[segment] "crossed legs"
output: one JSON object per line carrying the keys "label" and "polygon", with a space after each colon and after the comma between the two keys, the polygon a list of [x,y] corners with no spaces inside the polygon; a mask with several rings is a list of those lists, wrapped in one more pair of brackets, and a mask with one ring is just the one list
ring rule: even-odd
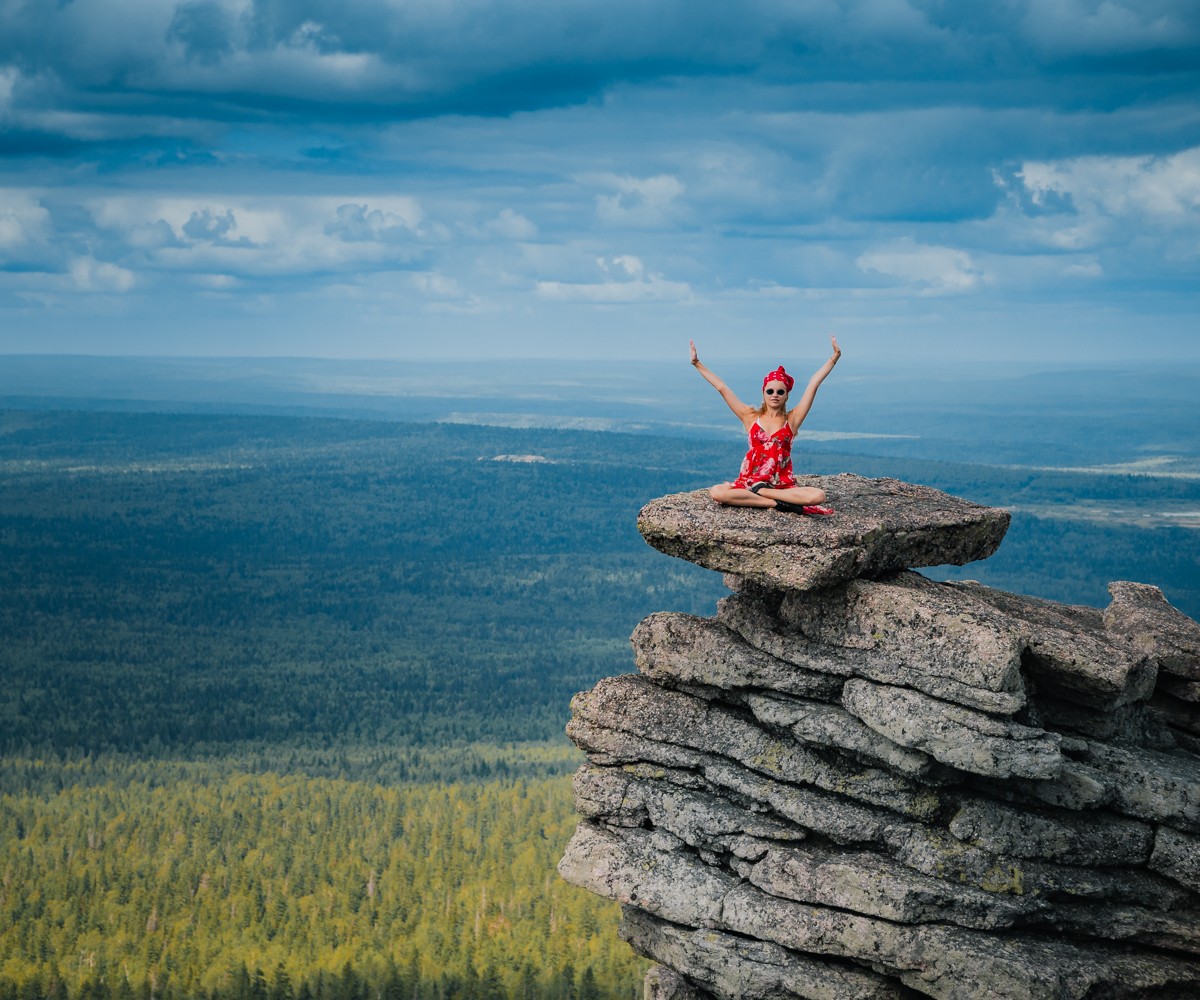
{"label": "crossed legs", "polygon": [[757,492],[731,486],[730,484],[717,484],[710,489],[710,496],[719,503],[728,505],[763,508],[775,508],[778,501],[799,506],[820,505],[826,500],[826,493],[819,488],[798,486],[782,489],[763,487]]}

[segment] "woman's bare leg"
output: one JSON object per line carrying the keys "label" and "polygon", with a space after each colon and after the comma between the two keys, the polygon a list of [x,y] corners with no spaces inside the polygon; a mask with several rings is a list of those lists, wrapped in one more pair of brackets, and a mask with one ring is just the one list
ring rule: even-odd
{"label": "woman's bare leg", "polygon": [[711,488],[710,495],[720,504],[768,509],[776,506],[775,501],[760,494],[756,494],[748,490],[733,487],[727,484],[719,484]]}
{"label": "woman's bare leg", "polygon": [[775,489],[764,487],[756,493],[749,490],[733,487],[727,484],[720,484],[711,488],[710,494],[717,502],[728,505],[762,508],[774,508],[777,500],[802,506],[822,504],[827,496],[823,490],[812,487],[793,487],[785,489]]}
{"label": "woman's bare leg", "polygon": [[818,488],[797,486],[785,489],[774,489],[767,486],[758,492],[758,496],[799,505],[821,505],[827,498],[826,492]]}

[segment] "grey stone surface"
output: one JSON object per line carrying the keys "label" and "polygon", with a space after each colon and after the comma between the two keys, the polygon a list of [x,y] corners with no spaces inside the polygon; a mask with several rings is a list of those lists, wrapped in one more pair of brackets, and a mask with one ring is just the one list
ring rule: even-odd
{"label": "grey stone surface", "polygon": [[921,824],[896,824],[886,829],[887,855],[924,874],[1002,895],[1042,897],[1070,903],[1087,900],[1109,900],[1144,906],[1169,908],[1186,905],[1189,893],[1168,879],[1139,869],[1087,867],[1004,855],[958,839],[945,830]]}
{"label": "grey stone surface", "polygon": [[949,823],[948,829],[956,838],[995,853],[1017,858],[1033,858],[1076,865],[1117,866],[1133,867],[1144,864],[1149,858],[1153,844],[1153,829],[1144,823],[1109,815],[1090,814],[1082,815],[1061,811],[1056,814],[1035,812],[981,799],[965,801]]}
{"label": "grey stone surface", "polygon": [[1136,649],[1156,662],[1162,671],[1184,678],[1200,681],[1200,625],[1171,606],[1160,589],[1151,585],[1122,581],[1109,583],[1108,589],[1112,599],[1102,616],[1107,630],[1124,638]]}
{"label": "grey stone surface", "polygon": [[835,843],[844,845],[882,840],[895,817],[886,811],[857,803],[837,794],[799,787],[765,777],[747,768],[728,763],[711,763],[703,768],[705,777],[715,785],[748,797],[804,828],[820,834]]}
{"label": "grey stone surface", "polygon": [[1149,862],[1150,868],[1172,879],[1200,895],[1200,836],[1173,829],[1167,826],[1158,826],[1156,833],[1154,849]]}
{"label": "grey stone surface", "polygon": [[877,581],[859,580],[821,591],[786,594],[777,616],[812,641],[849,649],[878,652],[891,660],[915,664],[921,672],[993,692],[1014,692],[1022,690],[1020,670],[1025,638],[1016,623],[965,588],[934,582],[914,572],[902,572]]}
{"label": "grey stone surface", "polygon": [[1200,832],[1200,759],[1189,753],[1165,753],[1146,748],[1128,748],[1088,742],[1088,762],[1107,776],[1113,795],[1113,807],[1128,815],[1162,822],[1195,832]]}
{"label": "grey stone surface", "polygon": [[648,822],[655,828],[667,830],[688,845],[710,851],[728,851],[738,842],[750,837],[780,844],[802,840],[808,835],[803,828],[739,806],[725,797],[711,792],[680,788],[666,781],[638,777],[621,770],[584,765],[575,773],[574,784],[576,805],[580,814],[623,826],[641,826]]}
{"label": "grey stone surface", "polygon": [[[993,692],[1020,691],[1022,666],[1039,682],[1040,687],[1103,710],[1146,699],[1153,690],[1158,670],[1147,654],[1107,629],[1100,611],[964,584],[937,583],[907,571],[879,580],[859,580],[813,593],[790,593],[783,599],[777,618],[813,642],[878,654],[918,667],[920,672]],[[930,690],[903,677],[878,677],[855,670],[856,675],[903,684],[954,702],[962,700]],[[961,702],[990,712],[997,709]]]}
{"label": "grey stone surface", "polygon": [[681,614],[655,613],[638,624],[632,636],[637,667],[644,676],[668,684],[700,684],[730,690],[765,689],[833,701],[838,700],[843,680],[832,673],[805,670],[751,646],[737,633],[716,621]]}
{"label": "grey stone surface", "polygon": [[1178,997],[1200,985],[1200,965],[1155,955],[1129,956],[1099,946],[1033,936],[1000,936],[939,925],[909,927],[765,896],[744,885],[733,890],[724,902],[723,923],[729,929],[798,950],[849,958],[870,958],[914,990],[945,1000],[977,1000],[981,997],[1029,1000],[1052,998],[1144,998],[1163,987],[1179,990]]}
{"label": "grey stone surface", "polygon": [[1107,710],[1094,708],[1075,701],[1043,694],[1037,698],[1037,714],[1042,725],[1088,739],[1137,746],[1145,745],[1163,748],[1173,747],[1176,740],[1167,724],[1168,720],[1160,710],[1141,703],[1118,705]]}
{"label": "grey stone surface", "polygon": [[933,759],[925,753],[904,747],[877,732],[839,705],[829,705],[807,700],[763,695],[744,696],[744,702],[758,720],[767,725],[785,728],[797,740],[810,745],[836,748],[858,758],[864,758],[907,776],[927,775],[933,764]]}
{"label": "grey stone surface", "polygon": [[[1046,926],[1058,932],[1116,942],[1137,943],[1175,952],[1182,952],[1192,956],[1200,955],[1200,910],[1194,909],[1166,912],[1105,902],[1057,909],[1047,916]],[[1038,925],[1036,917],[1031,926]]]}
{"label": "grey stone surface", "polygon": [[853,678],[845,684],[842,701],[847,710],[873,730],[900,745],[925,752],[944,764],[977,774],[999,777],[1050,779],[1060,777],[1064,763],[1060,736],[939,700],[915,691]]}
{"label": "grey stone surface", "polygon": [[858,676],[887,683],[902,684],[946,700],[985,711],[1006,714],[1017,712],[1026,704],[1024,688],[1012,690],[991,690],[970,684],[961,679],[929,672],[919,661],[909,662],[901,650],[885,650],[838,647],[809,640],[798,629],[784,624],[770,614],[762,601],[741,594],[720,600],[716,619],[738,633],[752,646],[803,669],[835,673],[842,677]]}
{"label": "grey stone surface", "polygon": [[558,871],[566,881],[627,905],[632,905],[675,922],[698,928],[720,926],[725,896],[741,881],[738,877],[702,862],[685,852],[657,850],[649,832],[630,829],[618,833],[586,821],[579,825],[558,865]]}
{"label": "grey stone surface", "polygon": [[594,725],[576,718],[568,726],[568,735],[598,764],[641,767],[650,770],[687,769],[702,776],[706,786],[722,789],[734,796],[747,798],[805,829],[818,832],[840,845],[881,839],[886,826],[896,818],[887,811],[856,803],[836,794],[774,780],[729,760]]}
{"label": "grey stone surface", "polygon": [[1104,772],[1072,760],[1065,760],[1062,770],[1057,778],[1049,780],[1020,780],[1009,782],[997,789],[993,783],[993,794],[998,798],[1012,797],[1040,801],[1051,805],[1073,810],[1090,810],[1105,804],[1110,798],[1109,787]]}
{"label": "grey stone surface", "polygon": [[1146,654],[1106,629],[1103,616],[1098,610],[1009,593],[973,584],[947,584],[994,608],[1015,623],[1024,637],[1027,669],[1042,694],[1052,694],[1096,708],[1107,709],[1144,700],[1153,692],[1157,676],[1157,666]]}
{"label": "grey stone surface", "polygon": [[[821,960],[765,942],[713,930],[693,930],[657,918],[629,906],[623,912],[620,934],[640,955],[686,969],[715,996],[725,1000],[741,1000],[745,998],[803,998],[807,1000],[902,1000],[908,993],[901,985],[851,963]],[[688,993],[655,995],[666,1000],[671,997],[687,998]]]}
{"label": "grey stone surface", "polygon": [[627,733],[737,762],[754,771],[782,781],[815,787],[918,819],[932,816],[943,806],[938,792],[886,771],[841,760],[827,759],[789,737],[775,736],[735,712],[680,692],[666,690],[638,676],[626,675],[601,680],[591,691],[576,696],[571,705],[575,716],[598,728]]}
{"label": "grey stone surface", "polygon": [[694,986],[686,979],[671,969],[661,966],[654,966],[646,974],[643,985],[643,1000],[709,1000],[713,995]]}
{"label": "grey stone surface", "polygon": [[774,897],[747,883],[730,879],[685,851],[659,851],[653,846],[651,835],[641,830],[605,831],[586,822],[580,825],[559,867],[566,879],[676,925],[729,932],[814,956],[868,962],[882,974],[890,974],[923,993],[948,1000],[975,1000],[981,996],[1027,1000],[1048,997],[1139,997],[1164,987],[1184,989],[1200,988],[1200,965],[1157,955],[1127,955],[1097,946],[1059,940],[1051,942],[1028,936],[997,936],[940,924],[906,925]]}
{"label": "grey stone surface", "polygon": [[831,517],[817,518],[758,509],[726,507],[713,503],[706,490],[663,497],[643,507],[637,525],[647,542],[661,551],[718,571],[734,573],[766,586],[793,589],[824,587],[860,576],[875,576],[909,567],[965,563],[992,555],[1007,529],[1010,517],[1007,511],[980,506],[927,487],[888,479],[873,480],[851,475],[812,477],[805,481],[824,489],[837,513]]}
{"label": "grey stone surface", "polygon": [[832,849],[826,846],[793,845],[769,847],[761,857],[736,864],[733,868],[749,882],[776,897],[817,904],[906,924],[945,922],[982,929],[1007,927],[1045,908],[1045,904],[1031,896],[1001,895],[942,879],[922,875],[905,866],[867,851]]}

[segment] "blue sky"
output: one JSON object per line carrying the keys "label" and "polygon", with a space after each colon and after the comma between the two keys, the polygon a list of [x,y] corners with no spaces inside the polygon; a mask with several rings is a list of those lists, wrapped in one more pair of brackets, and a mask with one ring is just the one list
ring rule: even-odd
{"label": "blue sky", "polygon": [[1200,5],[1193,0],[752,0],[734,3],[564,0],[0,0],[0,352],[484,359],[494,357],[684,359],[692,336],[708,358],[820,356],[835,332],[849,354],[881,360],[1200,360]]}

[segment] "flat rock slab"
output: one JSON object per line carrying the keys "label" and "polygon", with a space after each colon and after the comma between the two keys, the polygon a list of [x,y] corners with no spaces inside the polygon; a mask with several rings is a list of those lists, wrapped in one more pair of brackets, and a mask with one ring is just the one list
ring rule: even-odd
{"label": "flat rock slab", "polygon": [[1134,648],[1152,658],[1164,672],[1182,678],[1200,681],[1200,625],[1170,605],[1160,589],[1150,585],[1117,580],[1108,586],[1112,600],[1103,617],[1105,627],[1110,631],[1126,638]]}
{"label": "flat rock slab", "polygon": [[657,966],[647,973],[644,1000],[699,1000],[714,996],[721,998],[803,998],[807,1000],[901,1000],[912,995],[902,986],[871,971],[848,963],[821,959],[772,944],[710,929],[693,929],[662,920],[634,907],[625,907],[619,933],[640,955],[688,970],[690,977],[703,983],[708,990],[702,993],[671,969]]}
{"label": "flat rock slab", "polygon": [[1061,748],[1061,736],[932,698],[919,692],[853,678],[844,686],[843,701],[845,708],[874,731],[903,747],[923,751],[942,763],[972,773],[1000,778],[1054,779],[1060,777],[1064,764]]}
{"label": "flat rock slab", "polygon": [[961,565],[990,556],[999,545],[1011,521],[1007,510],[982,506],[925,486],[889,479],[871,479],[844,474],[824,477],[807,477],[804,482],[824,489],[836,514],[827,517],[787,514],[772,510],[730,507],[716,504],[706,491],[670,495],[648,503],[640,513],[637,526],[650,545],[663,552],[715,570],[732,573],[769,588],[803,590],[825,587],[860,577],[874,577],[907,568],[948,564]]}

